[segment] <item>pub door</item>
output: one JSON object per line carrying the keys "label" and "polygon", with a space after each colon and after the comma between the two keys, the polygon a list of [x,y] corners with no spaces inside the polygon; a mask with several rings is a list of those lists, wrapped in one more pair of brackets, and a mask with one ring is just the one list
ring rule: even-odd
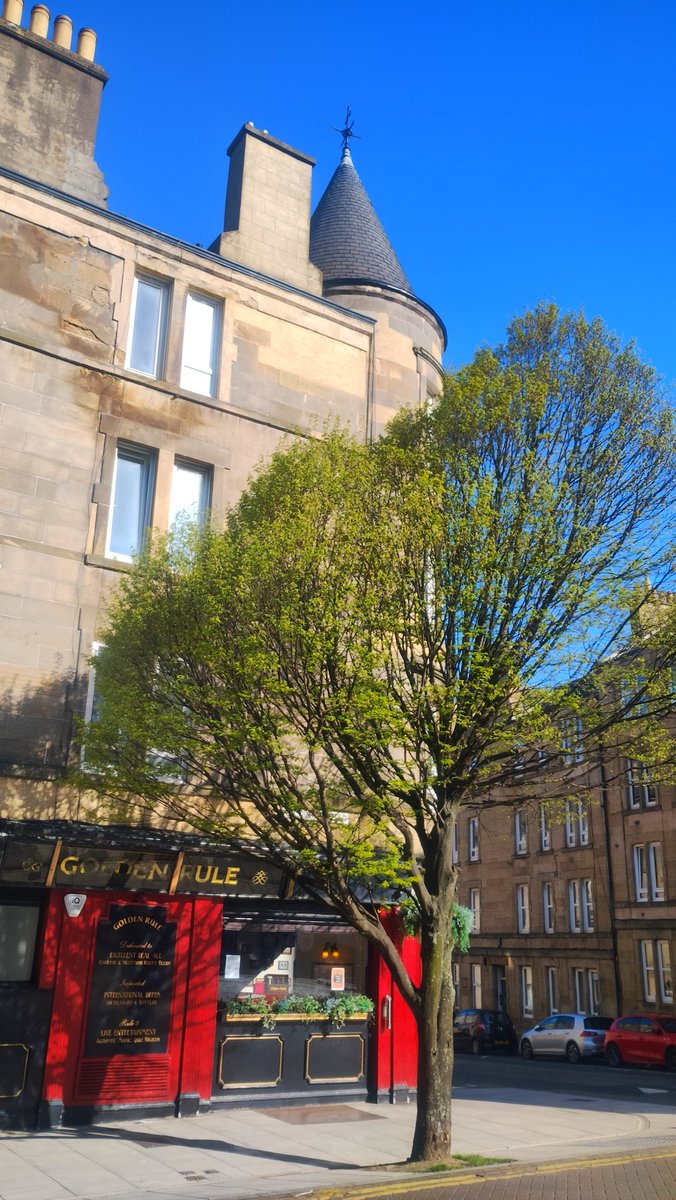
{"label": "pub door", "polygon": [[[60,895],[53,906],[60,926],[54,1005],[46,1065],[42,1124],[85,1123],[109,1112],[168,1114],[196,1110],[201,1099],[210,1095],[211,1048],[215,1023],[218,950],[219,905],[191,898],[141,894],[89,892],[77,915],[69,914]],[[194,1038],[210,1043],[206,1057],[200,1054]]]}

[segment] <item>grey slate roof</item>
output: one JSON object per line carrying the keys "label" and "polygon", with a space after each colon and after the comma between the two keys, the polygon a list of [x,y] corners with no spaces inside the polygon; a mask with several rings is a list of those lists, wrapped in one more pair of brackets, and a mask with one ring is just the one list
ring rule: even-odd
{"label": "grey slate roof", "polygon": [[340,282],[368,283],[396,288],[411,293],[411,287],[353,164],[349,148],[345,148],[339,164],[316,208],[311,221],[310,256],[313,263],[323,271],[325,283]]}

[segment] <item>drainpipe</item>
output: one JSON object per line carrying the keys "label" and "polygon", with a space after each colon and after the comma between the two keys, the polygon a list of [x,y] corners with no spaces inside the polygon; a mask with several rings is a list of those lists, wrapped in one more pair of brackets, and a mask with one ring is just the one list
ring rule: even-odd
{"label": "drainpipe", "polygon": [[599,770],[605,847],[611,942],[617,1016],[621,1015],[623,1011],[623,999],[621,973],[619,966],[618,944],[615,911],[615,893],[611,852],[611,839],[608,806],[608,792],[607,777],[604,758],[604,745],[601,741],[599,748]]}

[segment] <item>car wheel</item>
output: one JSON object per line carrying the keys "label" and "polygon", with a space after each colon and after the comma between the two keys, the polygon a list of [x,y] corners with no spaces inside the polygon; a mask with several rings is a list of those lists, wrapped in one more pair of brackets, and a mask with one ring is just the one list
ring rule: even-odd
{"label": "car wheel", "polygon": [[531,1060],[533,1059],[533,1050],[531,1042],[525,1038],[521,1043],[520,1051],[521,1055],[524,1059]]}
{"label": "car wheel", "polygon": [[471,1046],[471,1051],[473,1055],[477,1056],[481,1054],[483,1050],[483,1046],[480,1040],[476,1037],[472,1039]]}
{"label": "car wheel", "polygon": [[608,1062],[611,1067],[616,1068],[622,1066],[622,1056],[617,1046],[613,1043],[608,1045],[605,1051],[605,1055]]}
{"label": "car wheel", "polygon": [[667,1049],[665,1057],[665,1064],[667,1069],[671,1071],[676,1071],[676,1047],[671,1046]]}
{"label": "car wheel", "polygon": [[581,1057],[581,1052],[576,1042],[572,1041],[566,1045],[565,1057],[567,1061],[572,1064],[579,1064]]}

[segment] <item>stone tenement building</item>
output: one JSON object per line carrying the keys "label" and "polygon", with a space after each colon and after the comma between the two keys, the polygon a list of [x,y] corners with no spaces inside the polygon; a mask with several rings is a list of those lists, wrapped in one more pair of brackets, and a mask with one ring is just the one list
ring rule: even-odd
{"label": "stone tenement building", "polygon": [[552,1012],[579,1012],[612,1016],[634,1012],[674,1012],[673,964],[676,950],[676,788],[653,780],[647,765],[607,752],[603,762],[587,760],[581,743],[570,752],[580,796],[551,811],[546,803],[531,803],[513,811],[497,809],[461,819],[455,854],[461,870],[460,900],[474,911],[475,925],[470,952],[456,964],[457,1007],[506,1007],[521,1031]]}
{"label": "stone tenement building", "polygon": [[[107,74],[95,63],[96,35],[83,29],[74,43],[71,22],[36,4],[26,22],[22,0],[4,0],[0,35],[0,855],[0,1125],[85,1119],[116,1109],[187,1113],[217,1102],[282,1093],[311,1098],[346,1089],[355,1096],[395,1087],[385,1048],[375,1078],[363,1029],[340,1041],[292,1032],[252,1040],[248,1029],[226,1037],[216,1000],[233,995],[284,995],[295,986],[368,988],[365,944],[325,909],[286,897],[287,881],[236,851],[160,831],[108,825],[61,781],[73,749],[73,717],[94,701],[89,663],[112,591],[150,527],[167,530],[179,513],[221,512],[240,495],[253,469],[288,436],[314,435],[336,419],[372,439],[402,405],[415,404],[439,388],[445,333],[441,320],[413,291],[354,168],[348,145],[311,221],[312,158],[249,124],[232,141],[223,227],[206,251],[107,210],[105,181],[93,157],[99,106]],[[117,970],[115,940],[130,924],[142,926],[157,961],[151,988],[141,961]],[[395,1000],[385,1039],[407,1019]]]}
{"label": "stone tenement building", "polygon": [[[357,936],[323,906],[290,895],[286,879],[235,849],[154,829],[108,825],[63,783],[77,711],[90,716],[94,695],[89,664],[112,591],[150,528],[167,529],[180,513],[222,512],[240,493],[254,467],[288,436],[313,435],[336,419],[372,439],[401,406],[420,402],[439,388],[445,332],[439,317],[414,293],[356,173],[348,146],[311,219],[311,157],[246,124],[232,141],[223,227],[207,251],[107,211],[105,181],[92,155],[105,72],[94,62],[96,38],[82,29],[73,51],[71,22],[36,5],[25,28],[21,0],[4,0],[0,29],[0,930],[0,1126],[94,1120],[119,1111],[188,1114],[221,1103],[342,1096],[392,1098],[415,1086],[415,1055],[409,1015],[386,970]],[[633,768],[627,787],[609,783],[601,802],[563,831],[521,814],[517,832],[471,824],[461,830],[462,896],[481,916],[470,954],[460,965],[460,1003],[506,1004],[524,1022],[555,1007],[600,1008],[673,1004],[670,967],[676,898],[668,869],[674,858],[673,795]],[[378,1020],[336,1032],[286,1019],[271,1033],[229,1024],[222,1007],[227,998],[344,988],[371,992]]]}

